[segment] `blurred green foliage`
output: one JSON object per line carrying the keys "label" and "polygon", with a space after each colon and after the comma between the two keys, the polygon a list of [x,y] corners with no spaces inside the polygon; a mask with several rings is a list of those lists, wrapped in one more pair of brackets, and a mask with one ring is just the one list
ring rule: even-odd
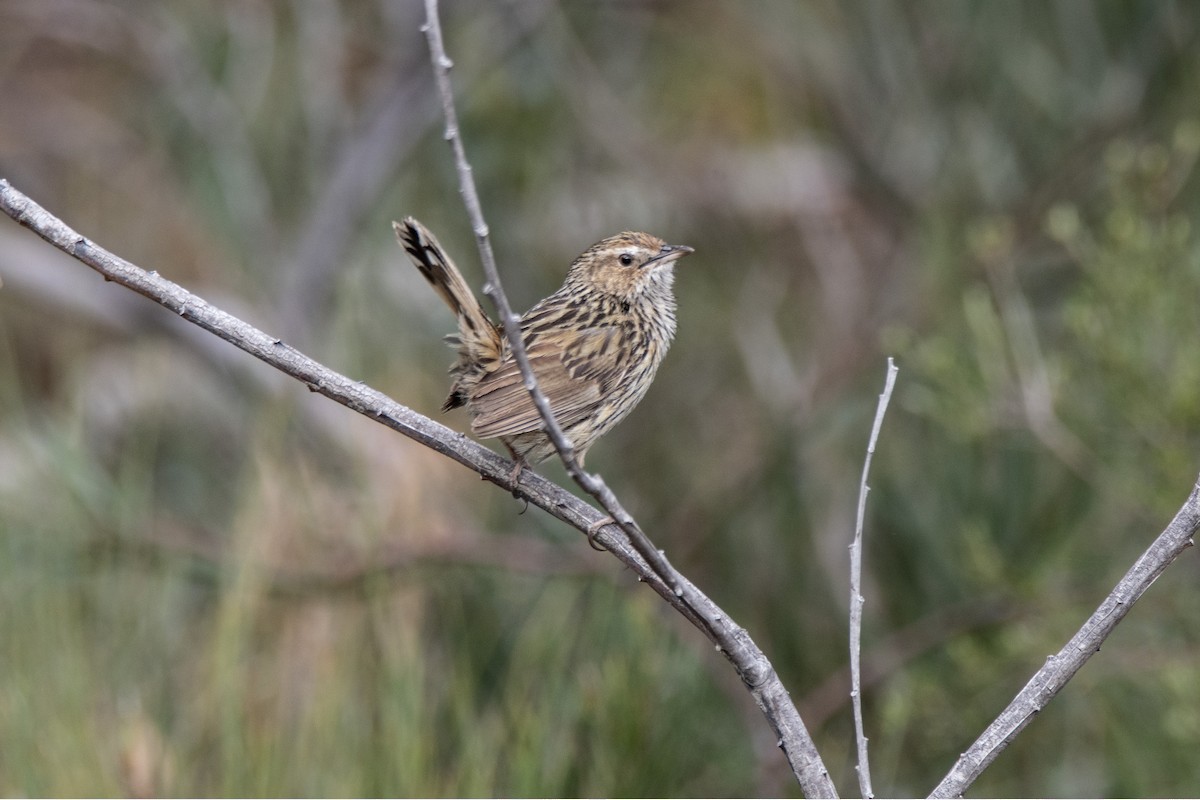
{"label": "blurred green foliage", "polygon": [[[671,559],[753,634],[792,691],[841,790],[855,792],[846,667],[847,562],[858,475],[887,355],[902,368],[874,464],[867,535],[866,720],[877,792],[922,795],[1043,662],[1084,620],[1187,496],[1200,464],[1200,195],[1195,178],[1200,144],[1200,11],[1183,2],[730,3],[635,0],[620,2],[446,2],[443,13],[466,140],[510,297],[523,308],[556,287],[570,258],[599,237],[636,227],[697,248],[679,272],[680,336],[645,403],[594,450],[588,465],[601,471]],[[0,227],[0,795],[489,795],[724,796],[798,794],[766,724],[728,666],[704,639],[580,537],[425,450],[319,398],[69,261],[13,224]],[[414,2],[0,0],[0,174],[98,243],[183,285],[434,417],[444,393],[450,316],[395,247],[387,221],[411,213],[426,221],[478,282]],[[1164,575],[1107,645],[973,787],[981,796],[1190,796],[1200,780],[1191,752],[1200,728],[1196,565],[1186,557]]]}

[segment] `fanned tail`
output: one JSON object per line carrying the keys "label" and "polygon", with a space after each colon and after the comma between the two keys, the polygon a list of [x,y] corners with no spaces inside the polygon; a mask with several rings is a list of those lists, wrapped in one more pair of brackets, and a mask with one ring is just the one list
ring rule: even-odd
{"label": "fanned tail", "polygon": [[489,319],[463,277],[430,231],[413,217],[406,217],[402,223],[392,222],[401,245],[409,255],[414,264],[456,315],[459,322],[461,339],[464,343],[482,337],[493,339],[496,327]]}
{"label": "fanned tail", "polygon": [[456,380],[442,409],[449,410],[466,404],[472,388],[486,369],[484,365],[498,360],[501,346],[501,336],[497,327],[488,317],[463,277],[430,231],[413,217],[406,217],[403,222],[392,222],[399,241],[416,267],[456,315],[459,331],[457,336],[448,336],[447,340],[456,347],[459,361],[450,369]]}

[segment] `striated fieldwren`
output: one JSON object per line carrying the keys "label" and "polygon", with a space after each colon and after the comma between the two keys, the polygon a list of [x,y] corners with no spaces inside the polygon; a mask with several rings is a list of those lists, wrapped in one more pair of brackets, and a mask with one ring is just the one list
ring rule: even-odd
{"label": "striated fieldwren", "polygon": [[[645,395],[676,331],[673,262],[693,251],[689,246],[669,245],[647,233],[624,232],[597,242],[575,259],[561,288],[526,312],[520,319],[521,334],[530,364],[556,420],[573,445],[580,465],[596,440],[627,416]],[[524,383],[501,327],[491,321],[460,273],[433,236],[421,223],[410,217],[392,226],[412,261],[457,316],[458,334],[446,337],[458,354],[449,371],[454,380],[443,411],[466,405],[471,417],[471,431],[480,438],[500,438],[517,462],[512,477],[514,482],[524,464],[537,464],[556,452]]]}

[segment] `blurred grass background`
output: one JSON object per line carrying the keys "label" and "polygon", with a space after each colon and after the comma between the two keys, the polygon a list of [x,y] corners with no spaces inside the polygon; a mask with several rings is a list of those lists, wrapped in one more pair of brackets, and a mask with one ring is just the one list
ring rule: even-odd
{"label": "blurred grass background", "polygon": [[[902,368],[872,474],[867,553],[866,709],[877,791],[921,795],[1098,603],[1184,500],[1200,464],[1200,247],[1196,161],[1200,148],[1200,8],[1172,2],[521,2],[445,2],[443,16],[465,136],[510,297],[522,309],[558,286],[570,258],[601,236],[633,227],[697,248],[679,270],[680,336],[646,401],[590,458],[677,565],[750,630],[792,690],[841,789],[855,792],[846,671],[847,552],[861,460],[887,354]],[[769,729],[729,668],[704,639],[579,536],[427,451],[307,391],[3,222],[0,238],[0,795],[798,795]],[[481,279],[446,149],[415,0],[0,0],[0,173],[84,234],[434,417],[445,392],[451,317],[395,246],[388,221],[413,213],[438,233],[477,287]],[[1187,557],[1166,573],[1105,648],[976,784],[985,796],[1195,795],[1200,676],[1197,565]]]}

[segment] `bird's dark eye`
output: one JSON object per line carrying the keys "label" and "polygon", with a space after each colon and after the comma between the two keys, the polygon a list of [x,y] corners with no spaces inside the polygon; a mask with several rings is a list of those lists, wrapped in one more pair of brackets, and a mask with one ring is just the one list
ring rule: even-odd
{"label": "bird's dark eye", "polygon": [[619,261],[621,265],[626,266],[630,266],[633,262],[633,256],[628,253],[622,253],[619,257]]}

